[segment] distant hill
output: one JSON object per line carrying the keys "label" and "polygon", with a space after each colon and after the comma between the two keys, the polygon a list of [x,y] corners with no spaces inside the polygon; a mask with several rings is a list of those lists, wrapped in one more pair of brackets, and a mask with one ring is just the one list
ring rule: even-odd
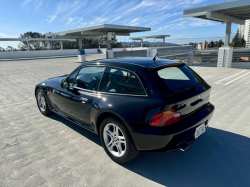
{"label": "distant hill", "polygon": [[[134,47],[140,47],[141,45],[141,43],[139,42],[121,42],[122,44],[122,46],[129,46],[134,45]],[[144,41],[143,44],[144,45],[152,47],[154,44],[154,42],[152,42]],[[180,46],[177,44],[169,43],[165,42],[165,46]],[[162,46],[163,46],[163,42],[155,42],[155,44],[157,47]]]}

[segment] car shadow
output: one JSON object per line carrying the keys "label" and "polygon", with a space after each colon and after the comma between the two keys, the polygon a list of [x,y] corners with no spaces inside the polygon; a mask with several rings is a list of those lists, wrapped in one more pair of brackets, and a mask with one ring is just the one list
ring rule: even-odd
{"label": "car shadow", "polygon": [[[210,127],[207,132],[188,149],[184,152],[179,151],[177,152],[141,152],[135,159],[128,163],[121,166],[133,172],[159,184],[167,186],[176,186],[209,187],[246,186],[250,186],[250,138],[233,133],[213,128]],[[49,115],[50,118],[61,122],[100,146],[102,145],[98,136],[59,116],[55,115]]]}
{"label": "car shadow", "polygon": [[47,116],[45,117],[47,117],[60,122],[66,125],[70,128],[87,138],[93,142],[100,146],[102,146],[101,143],[99,136],[81,127],[77,125],[72,122],[71,122],[56,114],[52,114]]}
{"label": "car shadow", "polygon": [[188,149],[184,152],[161,153],[145,152],[140,154],[136,159],[124,166],[128,169],[140,175],[160,184],[167,186],[182,186],[203,187],[210,186],[217,187],[238,186],[250,186],[250,138],[210,127],[207,132]]}

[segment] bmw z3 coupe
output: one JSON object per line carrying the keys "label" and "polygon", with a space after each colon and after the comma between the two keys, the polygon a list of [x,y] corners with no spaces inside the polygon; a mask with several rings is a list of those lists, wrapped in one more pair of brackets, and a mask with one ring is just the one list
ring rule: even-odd
{"label": "bmw z3 coupe", "polygon": [[165,59],[158,59],[154,61],[149,58],[123,58],[119,59],[109,59],[83,63],[70,74],[49,79],[36,85],[35,92],[38,108],[43,115],[47,115],[51,113],[55,113],[88,130],[100,136],[100,139],[104,149],[110,158],[117,163],[124,163],[128,162],[137,156],[140,151],[170,151],[185,150],[206,132],[209,122],[213,115],[215,107],[209,102],[211,87],[193,70],[183,63]]}

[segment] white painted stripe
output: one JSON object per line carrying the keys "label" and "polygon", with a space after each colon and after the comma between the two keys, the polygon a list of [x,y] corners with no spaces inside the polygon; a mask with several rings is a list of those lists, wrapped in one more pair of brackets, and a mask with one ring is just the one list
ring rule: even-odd
{"label": "white painted stripe", "polygon": [[245,76],[249,74],[250,74],[250,72],[248,73],[247,73],[237,78],[230,81],[223,85],[227,85]]}
{"label": "white painted stripe", "polygon": [[206,68],[196,68],[193,70],[201,70]]}
{"label": "white painted stripe", "polygon": [[244,70],[240,72],[231,76],[227,77],[216,82],[217,83],[219,83],[230,78],[242,73],[247,70]]}

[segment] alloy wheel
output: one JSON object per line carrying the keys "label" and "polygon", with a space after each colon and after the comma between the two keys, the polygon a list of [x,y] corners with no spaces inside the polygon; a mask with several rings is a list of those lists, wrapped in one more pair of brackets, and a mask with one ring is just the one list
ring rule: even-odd
{"label": "alloy wheel", "polygon": [[109,152],[116,157],[121,157],[125,154],[126,150],[126,142],[125,137],[123,133],[120,128],[116,125],[112,123],[108,123],[105,127],[103,131],[103,136],[104,142]]}
{"label": "alloy wheel", "polygon": [[38,103],[40,110],[44,112],[46,109],[46,104],[44,96],[42,92],[41,91],[38,93],[38,97],[37,100],[38,98]]}

